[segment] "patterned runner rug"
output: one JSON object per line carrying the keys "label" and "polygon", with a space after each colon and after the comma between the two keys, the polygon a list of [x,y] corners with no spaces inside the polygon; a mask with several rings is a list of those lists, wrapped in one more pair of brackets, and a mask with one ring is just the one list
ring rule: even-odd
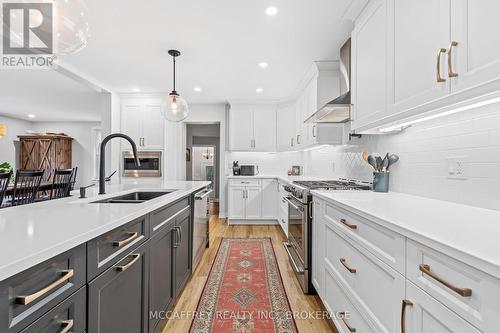
{"label": "patterned runner rug", "polygon": [[231,239],[225,238],[221,243],[199,302],[196,314],[191,326],[190,333],[294,333],[298,332],[284,288],[271,240],[270,238]]}

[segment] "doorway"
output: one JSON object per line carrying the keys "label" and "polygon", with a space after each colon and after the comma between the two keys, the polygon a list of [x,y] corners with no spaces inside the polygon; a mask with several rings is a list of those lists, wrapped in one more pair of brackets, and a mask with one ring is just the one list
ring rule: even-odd
{"label": "doorway", "polygon": [[213,192],[210,199],[211,212],[217,215],[220,189],[220,136],[220,123],[211,124],[189,123],[186,126],[186,180],[197,180],[210,181]]}

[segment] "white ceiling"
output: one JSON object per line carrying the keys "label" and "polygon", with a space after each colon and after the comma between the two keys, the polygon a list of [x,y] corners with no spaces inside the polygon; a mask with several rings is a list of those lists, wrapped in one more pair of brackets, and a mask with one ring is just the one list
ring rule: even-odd
{"label": "white ceiling", "polygon": [[[56,71],[50,70],[2,70],[0,74],[0,114],[16,118],[32,121],[101,121],[101,94],[94,89]],[[37,117],[33,119],[28,118],[28,114],[33,114]]]}
{"label": "white ceiling", "polygon": [[[341,23],[341,17],[352,0],[183,0],[179,1],[165,0],[134,1],[128,0],[87,0],[89,11],[92,34],[87,47],[78,54],[61,57],[64,62],[118,92],[131,92],[133,88],[139,88],[144,92],[167,92],[171,90],[171,58],[167,53],[167,49],[176,48],[183,53],[178,59],[178,91],[190,102],[219,102],[238,99],[281,99],[291,95],[314,60],[338,60],[339,49],[349,34],[351,27],[349,23]],[[264,15],[265,8],[270,5],[276,6],[280,12],[272,17]],[[269,62],[269,67],[264,70],[257,65],[262,61]],[[203,90],[200,94],[192,91],[195,86],[201,86]],[[264,89],[263,93],[255,93],[258,86]]]}

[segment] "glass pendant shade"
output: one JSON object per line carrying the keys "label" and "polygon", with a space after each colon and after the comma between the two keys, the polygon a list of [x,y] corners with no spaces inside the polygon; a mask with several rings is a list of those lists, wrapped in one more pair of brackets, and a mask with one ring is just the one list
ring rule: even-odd
{"label": "glass pendant shade", "polygon": [[54,24],[57,35],[57,53],[64,55],[77,53],[87,46],[90,35],[90,27],[88,19],[88,9],[85,0],[60,0],[55,1],[54,16]]}
{"label": "glass pendant shade", "polygon": [[7,132],[7,128],[5,124],[1,123],[0,124],[0,138],[4,137],[5,135],[6,137]]}
{"label": "glass pendant shade", "polygon": [[174,122],[179,122],[187,118],[188,114],[188,105],[185,99],[184,99],[174,92],[173,92],[168,95],[166,108],[164,113],[167,120]]}

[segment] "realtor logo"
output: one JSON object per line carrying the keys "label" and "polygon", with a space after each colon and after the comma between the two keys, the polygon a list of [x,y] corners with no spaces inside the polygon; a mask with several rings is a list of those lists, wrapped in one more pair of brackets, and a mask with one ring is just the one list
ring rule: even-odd
{"label": "realtor logo", "polygon": [[53,64],[54,58],[54,35],[53,12],[53,2],[46,2],[20,1],[2,1],[2,55],[1,68],[50,68]]}

